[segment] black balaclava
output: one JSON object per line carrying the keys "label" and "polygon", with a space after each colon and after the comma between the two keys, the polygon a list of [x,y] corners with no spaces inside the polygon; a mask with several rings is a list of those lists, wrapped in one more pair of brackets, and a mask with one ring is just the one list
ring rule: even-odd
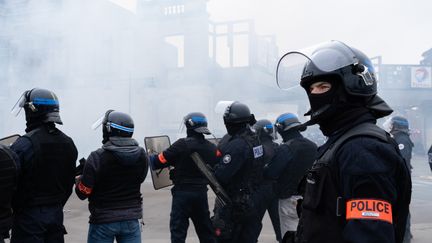
{"label": "black balaclava", "polygon": [[227,123],[225,124],[227,131],[227,133],[232,136],[236,134],[240,131],[246,128],[247,123]]}
{"label": "black balaclava", "polygon": [[369,111],[365,106],[366,102],[365,98],[348,96],[344,88],[340,83],[341,79],[329,79],[332,81],[325,81],[332,84],[331,89],[324,93],[320,94],[312,94],[307,92],[311,107],[311,111],[306,114],[311,114],[311,123],[315,123],[319,124],[321,130],[325,136],[329,136],[341,128],[354,122],[358,118],[363,115],[369,113]]}

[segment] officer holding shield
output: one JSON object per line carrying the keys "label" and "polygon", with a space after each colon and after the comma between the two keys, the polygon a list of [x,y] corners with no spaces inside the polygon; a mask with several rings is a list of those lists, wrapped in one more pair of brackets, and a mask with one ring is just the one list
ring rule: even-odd
{"label": "officer holding shield", "polygon": [[195,164],[191,156],[196,151],[211,168],[216,164],[218,156],[216,146],[212,143],[206,140],[204,134],[211,134],[207,126],[208,123],[206,117],[201,112],[192,112],[185,116],[183,120],[183,124],[186,128],[187,137],[178,140],[165,150],[157,155],[150,156],[150,160],[154,169],[163,168],[170,166],[174,167],[170,172],[170,179],[175,183],[171,190],[172,194],[172,206],[170,218],[171,243],[181,243],[185,242],[190,218],[193,223],[200,242],[205,243],[211,243],[215,242],[214,232],[211,224],[210,217],[207,194],[207,186],[209,182]]}
{"label": "officer holding shield", "polygon": [[375,125],[377,119],[388,115],[393,111],[377,94],[377,82],[373,66],[369,58],[358,50],[338,41],[332,41],[301,51],[290,52],[283,56],[278,65],[277,80],[281,88],[292,88],[291,84],[300,82],[301,87],[305,89],[310,105],[310,111],[306,114],[312,117],[305,125],[318,124],[323,134],[328,137],[327,142],[319,148],[317,158],[305,179],[305,189],[301,216],[297,233],[297,242],[318,242],[322,243],[355,242],[403,242],[405,227],[411,195],[411,180],[409,171],[394,140],[383,130]]}

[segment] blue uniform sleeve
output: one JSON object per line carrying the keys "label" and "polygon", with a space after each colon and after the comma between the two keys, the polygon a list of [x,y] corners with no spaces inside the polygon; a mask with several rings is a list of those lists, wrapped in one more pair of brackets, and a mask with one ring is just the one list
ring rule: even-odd
{"label": "blue uniform sleeve", "polygon": [[215,167],[215,175],[219,182],[223,185],[229,184],[231,180],[237,173],[243,165],[249,158],[251,152],[248,145],[243,141],[239,139],[232,141],[228,144],[222,149],[221,147],[222,156],[219,162]]}
{"label": "blue uniform sleeve", "polygon": [[[395,174],[397,163],[402,160],[392,145],[381,142],[374,138],[360,137],[351,140],[341,147],[336,157],[340,167],[340,176],[342,196],[346,200],[345,204],[346,208],[346,225],[343,231],[344,242],[360,243],[363,242],[370,242],[395,243],[395,227],[387,220],[392,218],[392,210],[389,208],[396,203],[397,197],[397,188]],[[370,209],[371,214],[357,213],[366,207]],[[373,210],[381,210],[381,215]],[[365,217],[371,215],[376,218]]]}
{"label": "blue uniform sleeve", "polygon": [[89,156],[84,166],[83,173],[77,180],[75,188],[75,191],[78,197],[82,200],[88,198],[91,194],[96,183],[98,175],[98,171],[100,170],[100,159],[96,152],[92,152]]}

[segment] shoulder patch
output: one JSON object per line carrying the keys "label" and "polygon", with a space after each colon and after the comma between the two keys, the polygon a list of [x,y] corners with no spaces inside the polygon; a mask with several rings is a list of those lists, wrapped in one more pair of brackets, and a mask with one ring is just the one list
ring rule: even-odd
{"label": "shoulder patch", "polygon": [[231,162],[231,156],[228,154],[226,154],[223,158],[223,160],[222,158],[223,163],[227,164]]}
{"label": "shoulder patch", "polygon": [[405,144],[398,144],[398,146],[399,150],[403,150],[405,146],[403,145]]}
{"label": "shoulder patch", "polygon": [[254,158],[256,159],[257,158],[262,157],[264,153],[263,147],[262,145],[258,145],[260,146],[253,147]]}
{"label": "shoulder patch", "polygon": [[392,205],[388,202],[382,200],[372,199],[356,199],[352,200],[348,200],[346,203],[346,220],[354,220],[352,219],[361,220],[378,220],[387,222],[392,224]]}

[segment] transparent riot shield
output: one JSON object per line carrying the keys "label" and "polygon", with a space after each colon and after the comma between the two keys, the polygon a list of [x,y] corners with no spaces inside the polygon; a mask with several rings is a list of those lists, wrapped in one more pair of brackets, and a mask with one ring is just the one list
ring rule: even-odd
{"label": "transparent riot shield", "polygon": [[13,144],[20,136],[19,134],[13,134],[15,135],[8,136],[0,139],[0,144],[2,144],[6,146],[9,146]]}
{"label": "transparent riot shield", "polygon": [[[168,136],[164,135],[163,136],[145,137],[144,142],[148,155],[153,155],[158,154],[168,148],[171,144]],[[172,168],[168,167],[161,169],[155,169],[151,167],[151,175],[153,183],[154,189],[156,190],[173,185],[173,183],[170,178],[169,173]]]}

